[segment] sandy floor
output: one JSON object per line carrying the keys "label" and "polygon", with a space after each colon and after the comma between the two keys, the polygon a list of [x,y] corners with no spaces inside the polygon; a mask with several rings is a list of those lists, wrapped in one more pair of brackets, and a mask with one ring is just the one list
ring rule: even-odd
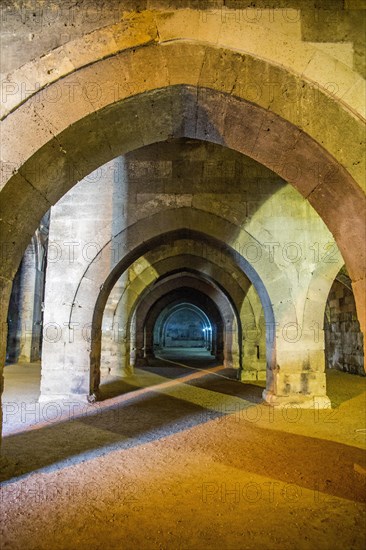
{"label": "sandy floor", "polygon": [[276,410],[261,403],[261,385],[241,383],[235,380],[233,372],[218,366],[205,355],[198,359],[186,358],[187,368],[158,360],[129,380],[106,379],[103,388],[104,400],[94,405],[55,403],[51,405],[36,404],[39,386],[39,365],[9,366],[5,369],[4,428],[1,503],[1,549],[43,550],[72,549],[174,550],[309,549],[360,549],[365,547],[366,454],[365,449],[366,408],[366,379],[333,371],[328,373],[328,393],[334,408],[328,411]]}

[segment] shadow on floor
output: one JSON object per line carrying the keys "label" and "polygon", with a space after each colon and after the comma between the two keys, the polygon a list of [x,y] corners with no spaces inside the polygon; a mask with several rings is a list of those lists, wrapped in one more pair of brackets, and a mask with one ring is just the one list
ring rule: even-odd
{"label": "shadow on floor", "polygon": [[[192,453],[203,452],[213,459],[230,467],[281,481],[288,484],[295,483],[301,487],[318,490],[331,495],[356,501],[365,501],[365,479],[354,471],[354,463],[366,468],[364,450],[346,445],[302,435],[292,434],[260,427],[254,423],[219,414],[213,419],[207,416],[207,410],[192,403],[152,391],[138,398],[78,419],[5,437],[3,443],[3,453],[10,463],[2,472],[2,480],[7,480],[36,471],[50,472],[118,450],[127,449],[164,438],[168,439],[175,434],[197,427],[201,435],[196,436],[190,431],[184,438],[184,451],[188,456]],[[236,446],[232,451],[228,439],[235,438]],[[268,461],[266,457],[278,455],[279,461]],[[237,452],[238,442],[242,443],[242,453]],[[197,388],[185,388],[189,392]],[[202,433],[204,424],[208,428]]]}
{"label": "shadow on floor", "polygon": [[[165,438],[168,444],[176,434],[183,438],[184,451],[188,456],[192,453],[203,452],[214,460],[230,467],[281,481],[287,484],[295,483],[299,486],[355,501],[365,501],[365,477],[354,470],[354,464],[366,469],[364,450],[358,448],[306,435],[300,435],[262,427],[244,417],[226,413],[216,407],[222,402],[237,404],[242,397],[233,397],[221,392],[225,385],[235,383],[230,379],[216,379],[214,374],[202,373],[203,377],[184,383],[168,380],[158,388],[158,382],[150,388],[144,387],[134,392],[134,386],[125,385],[128,393],[113,400],[113,406],[108,406],[107,400],[80,417],[4,437],[2,452],[9,463],[3,468],[1,479],[9,483],[37,471],[50,472],[116,451],[125,450]],[[235,438],[236,445],[231,449],[230,438]],[[268,456],[278,456],[278,460],[268,460]],[[238,453],[238,441],[243,452]],[[317,427],[309,426],[311,432]],[[236,383],[241,388],[247,385]],[[170,395],[165,393],[168,386]]]}
{"label": "shadow on floor", "polygon": [[[222,394],[241,398],[252,403],[258,404],[262,402],[262,393],[265,386],[265,381],[261,381],[253,384],[249,384],[239,381],[237,377],[238,373],[236,369],[224,367],[215,373],[210,373],[197,379],[187,382],[190,385]],[[194,354],[191,350],[180,352],[177,350],[173,352],[165,351],[158,358],[149,360],[149,366],[145,367],[141,370],[154,373],[167,378],[179,378],[187,375],[187,368],[196,369],[203,372],[205,370],[220,365],[218,361],[208,353]],[[182,362],[186,367],[171,364],[163,360]]]}
{"label": "shadow on floor", "polygon": [[[316,487],[321,492],[356,501],[365,501],[365,478],[361,469],[366,469],[365,454],[362,449],[322,439],[261,427],[244,416],[232,414],[239,403],[248,408],[261,401],[262,387],[237,381],[233,369],[221,369],[214,360],[208,367],[200,360],[190,358],[189,369],[156,359],[147,367],[139,370],[139,375],[127,383],[125,379],[113,380],[101,387],[104,400],[92,407],[86,405],[85,413],[65,421],[36,427],[3,438],[2,452],[7,462],[1,471],[1,479],[9,484],[36,471],[50,472],[112,452],[131,448],[166,438],[168,442],[176,434],[184,434],[184,451],[188,453],[203,452],[219,462],[234,468],[310,489]],[[339,384],[343,374],[335,371],[328,374],[329,395],[337,388],[338,401],[355,397],[364,391],[365,380],[346,379],[339,398]],[[229,442],[231,437],[241,446],[243,452],[237,453],[237,445],[232,449]],[[268,461],[267,457],[278,455],[278,461]],[[309,425],[309,433],[317,427]],[[265,405],[259,405],[264,411]],[[358,471],[353,467],[358,464]]]}

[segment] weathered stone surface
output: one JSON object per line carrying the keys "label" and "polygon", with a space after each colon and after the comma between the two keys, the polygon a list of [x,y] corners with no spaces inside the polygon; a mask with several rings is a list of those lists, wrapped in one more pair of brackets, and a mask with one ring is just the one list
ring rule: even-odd
{"label": "weathered stone surface", "polygon": [[[103,310],[112,311],[120,304],[124,338],[130,329],[138,298],[168,272],[188,267],[216,281],[227,291],[239,313],[235,321],[247,326],[227,361],[248,370],[241,375],[261,380],[267,363],[268,371],[266,400],[286,402],[294,396],[311,404],[313,396],[325,398],[323,311],[334,276],[345,260],[352,281],[360,326],[365,328],[365,272],[364,119],[362,31],[357,5],[333,6],[338,24],[330,24],[322,11],[312,23],[305,5],[261,6],[259,20],[257,9],[220,2],[203,8],[192,2],[113,2],[88,6],[96,17],[83,21],[84,0],[76,7],[67,2],[56,19],[43,20],[52,4],[47,0],[33,16],[10,1],[3,6],[9,32],[4,39],[5,54],[1,104],[2,172],[1,182],[2,276],[7,290],[2,313],[5,320],[10,283],[41,217],[53,205],[44,321],[59,326],[61,339],[44,344],[43,397],[76,394],[85,397],[98,386],[98,358]],[[337,331],[353,334],[343,348],[346,365],[353,365],[357,354],[352,347],[361,345],[351,318],[334,320]],[[107,350],[118,364],[116,372],[129,372],[131,353],[138,359],[143,345],[131,350],[125,340],[120,351]],[[107,296],[125,269],[127,274],[123,288],[117,284],[108,304]],[[232,333],[239,328],[228,318]],[[91,323],[97,332],[89,337]]]}
{"label": "weathered stone surface", "polygon": [[[317,266],[313,242],[324,248],[331,237],[315,214],[301,196],[269,170],[256,168],[256,163],[218,146],[192,141],[179,141],[146,147],[106,165],[97,177],[87,178],[71,191],[53,209],[53,230],[66,254],[62,261],[50,264],[49,302],[59,285],[66,286],[61,295],[69,297],[58,311],[49,309],[50,314],[58,316],[60,325],[69,323],[90,324],[100,289],[106,292],[105,282],[112,258],[113,265],[138,243],[180,227],[211,235],[224,245],[221,251],[207,243],[203,248],[199,241],[175,240],[145,253],[144,257],[131,264],[122,281],[116,285],[106,306],[109,312],[102,326],[112,327],[114,318],[128,340],[133,312],[139,299],[155,280],[172,270],[182,269],[185,261],[199,272],[203,269],[201,258],[212,266],[207,273],[219,280],[232,296],[237,296],[236,308],[240,311],[243,328],[243,356],[236,361],[242,364],[244,378],[248,369],[257,380],[263,378],[266,367],[266,331],[276,333],[277,363],[282,370],[300,370],[308,377],[310,372],[324,371],[324,349],[322,333],[312,328],[315,320],[311,312],[304,316],[308,286],[310,299],[324,303],[332,281],[332,275],[321,279],[321,286],[311,291],[312,280],[309,266]],[[260,299],[236,291],[233,280],[247,288],[233,259],[241,256],[251,262],[264,281],[272,302],[277,328],[266,326],[268,312],[263,316]],[[109,336],[102,347],[102,357],[115,372],[126,373],[133,362],[125,345]],[[120,230],[115,260],[110,245],[110,229],[117,218]],[[92,229],[97,246],[90,258],[82,255]],[[75,257],[70,266],[70,247],[62,243],[75,242]],[[64,269],[68,269],[75,279],[61,282]],[[45,357],[56,352],[57,347],[45,345]],[[94,266],[92,262],[98,249],[104,251]],[[225,240],[233,249],[233,257],[224,249]],[[294,242],[288,239],[289,234],[302,236]],[[326,266],[317,275],[329,273]],[[248,182],[241,191],[241,180]],[[335,260],[341,265],[342,259],[336,255]],[[97,306],[98,316],[104,312]],[[297,318],[304,318],[299,325]],[[80,219],[81,206],[84,213]],[[320,234],[324,240],[319,244]]]}

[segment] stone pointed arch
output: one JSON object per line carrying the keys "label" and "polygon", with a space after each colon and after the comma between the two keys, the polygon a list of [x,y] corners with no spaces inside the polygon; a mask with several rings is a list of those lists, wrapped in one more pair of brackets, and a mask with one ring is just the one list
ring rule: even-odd
{"label": "stone pointed arch", "polygon": [[[221,286],[212,278],[198,271],[187,270],[182,277],[181,273],[176,273],[168,272],[152,286],[153,288],[148,287],[148,292],[138,300],[131,317],[130,322],[134,321],[136,325],[135,332],[137,336],[136,344],[141,346],[141,334],[146,323],[149,312],[153,305],[163,296],[169,292],[178,289],[184,282],[184,286],[202,291],[213,300],[221,314],[223,319],[224,341],[224,357],[225,363],[229,366],[233,366],[234,362],[236,368],[240,368],[241,328],[240,318],[231,298],[226,289]],[[151,341],[148,350],[145,354],[152,354],[152,350]],[[235,335],[232,331],[235,324]],[[137,341],[140,335],[140,342]],[[152,333],[150,325],[150,335]]]}
{"label": "stone pointed arch", "polygon": [[[246,259],[230,246],[230,242],[236,242],[238,228],[222,219],[197,210],[182,208],[157,214],[141,221],[124,230],[104,247],[89,266],[80,282],[70,311],[69,330],[73,332],[73,342],[60,342],[52,343],[52,353],[55,353],[55,346],[59,345],[62,356],[60,367],[64,371],[75,365],[68,387],[68,391],[62,390],[62,395],[78,394],[85,397],[97,388],[99,381],[99,364],[101,340],[99,336],[105,304],[113,286],[122,273],[139,257],[149,250],[167,241],[182,238],[195,239],[212,244],[234,258],[240,269],[244,271],[255,287],[261,299],[268,327],[267,357],[268,373],[276,368],[274,328],[274,308],[280,316],[284,301],[287,305],[287,312],[295,322],[296,318],[295,310],[291,313],[291,301],[286,276],[275,267],[271,268],[271,278],[266,277],[266,253],[254,269]],[[53,383],[53,365],[49,365],[52,371],[50,379],[44,365],[42,376],[43,397],[47,399],[55,398],[59,390]],[[97,262],[100,254],[107,254],[110,262]],[[250,235],[245,233],[247,242],[254,244],[254,240]],[[275,290],[281,286],[281,301]],[[274,384],[269,375],[269,388]],[[273,301],[269,296],[274,292]],[[54,386],[55,392],[49,391]],[[93,328],[91,338],[89,331]],[[64,379],[63,388],[67,386]]]}
{"label": "stone pointed arch", "polygon": [[[285,119],[241,98],[209,88],[200,88],[183,85],[176,85],[147,92],[114,103],[95,111],[77,113],[64,129],[54,136],[45,118],[39,123],[34,107],[30,109],[34,133],[39,127],[43,137],[37,141],[45,143],[36,150],[23,151],[21,157],[17,153],[17,145],[10,139],[7,150],[11,152],[10,157],[5,153],[5,170],[15,171],[4,187],[2,193],[3,247],[6,252],[2,268],[5,291],[9,290],[10,283],[25,248],[40,218],[48,208],[82,177],[117,155],[141,146],[173,137],[188,137],[212,141],[244,153],[272,169],[286,180],[290,181],[309,201],[318,212],[332,233],[342,253],[352,280],[361,324],[363,323],[363,286],[366,258],[363,252],[364,232],[363,213],[366,208],[365,195],[356,182],[340,163],[306,133]],[[10,135],[17,134],[11,126],[3,129]],[[354,137],[361,132],[350,123]],[[12,121],[17,126],[28,127],[19,120]],[[18,134],[18,141],[24,143],[26,137]],[[65,104],[62,110],[68,111]]]}
{"label": "stone pointed arch", "polygon": [[[342,96],[337,98],[330,94],[313,60],[314,50],[309,57],[301,57],[307,70],[293,62],[280,66],[273,61],[269,52],[240,51],[239,46],[245,33],[244,27],[215,29],[214,36],[203,37],[203,27],[192,25],[198,31],[196,36],[168,36],[170,31],[152,18],[146,29],[154,26],[153,36],[147,31],[148,38],[141,41],[139,32],[131,32],[132,42],[121,44],[113,51],[67,70],[51,84],[46,80],[40,94],[47,89],[48,97],[35,94],[8,114],[2,123],[2,209],[2,245],[4,252],[1,272],[3,317],[5,321],[12,280],[23,253],[42,215],[70,188],[85,175],[114,157],[146,144],[176,136],[210,140],[242,152],[269,167],[296,187],[312,204],[333,234],[344,258],[351,277],[361,326],[365,327],[365,256],[364,252],[366,203],[362,185],[363,172],[364,122],[357,103],[362,84],[351,71],[342,71]],[[281,93],[271,100],[265,93],[254,99],[244,85],[258,74],[289,84],[296,92],[301,90],[298,110]],[[101,86],[101,94],[93,98],[84,93],[85,86],[92,79]],[[313,98],[314,85],[320,82],[319,93]],[[116,94],[110,83],[120,83]],[[193,61],[188,72],[186,59]],[[278,41],[272,51],[279,53]],[[238,76],[230,80],[227,73]]]}

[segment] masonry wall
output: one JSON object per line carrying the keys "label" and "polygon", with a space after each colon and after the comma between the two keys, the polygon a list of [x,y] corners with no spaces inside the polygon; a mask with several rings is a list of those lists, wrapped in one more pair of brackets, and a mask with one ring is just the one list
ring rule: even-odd
{"label": "masonry wall", "polygon": [[329,368],[333,368],[354,374],[365,375],[364,366],[364,356],[363,337],[357,317],[354,297],[352,291],[339,281],[335,280],[330,292],[327,304],[325,318],[325,343],[326,365]]}
{"label": "masonry wall", "polygon": [[49,51],[96,29],[116,23],[129,11],[153,10],[158,9],[174,10],[186,8],[199,11],[202,22],[220,21],[224,23],[233,20],[269,26],[277,31],[301,36],[304,41],[315,43],[326,52],[330,51],[343,62],[354,66],[361,74],[365,75],[365,60],[363,15],[364,5],[362,0],[333,0],[329,1],[301,0],[257,0],[253,3],[246,0],[107,0],[93,0],[81,0],[76,3],[71,0],[50,0],[22,2],[11,0],[2,0],[0,8],[0,16],[8,30],[3,39],[2,67],[5,73],[33,58],[43,55]]}
{"label": "masonry wall", "polygon": [[[47,276],[45,321],[47,326],[43,364],[50,372],[43,387],[48,389],[53,396],[62,393],[62,378],[54,382],[53,368],[57,364],[61,370],[64,360],[64,342],[70,343],[79,331],[83,340],[88,337],[88,329],[83,326],[68,327],[71,309],[80,309],[80,304],[76,296],[87,267],[99,251],[104,250],[97,260],[99,268],[114,264],[110,247],[105,250],[104,245],[117,233],[127,227],[133,228],[140,220],[144,221],[142,240],[148,239],[152,229],[153,217],[158,211],[163,214],[159,222],[159,230],[166,231],[165,220],[171,210],[193,212],[196,226],[192,228],[209,235],[221,219],[230,223],[229,233],[220,235],[223,245],[227,244],[256,268],[261,267],[265,285],[271,286],[278,313],[276,329],[276,336],[282,347],[281,366],[293,369],[299,379],[302,367],[312,353],[311,368],[314,373],[322,372],[324,361],[322,349],[322,330],[314,340],[312,326],[299,326],[293,319],[303,319],[307,293],[318,270],[325,274],[340,263],[339,253],[326,226],[309,204],[294,188],[268,169],[245,156],[217,145],[193,140],[174,140],[170,142],[153,145],[117,158],[86,178],[71,190],[52,208],[49,257]],[[266,376],[265,326],[259,308],[255,313],[256,326],[251,334],[244,332],[244,368],[255,371],[251,376],[255,378]],[[200,253],[203,264],[207,261],[216,261],[222,252],[218,249],[213,256],[203,241]],[[133,279],[144,267],[144,257],[134,263]],[[119,322],[123,328],[130,312],[128,308],[124,312],[119,309]],[[250,247],[245,244],[248,233],[256,240]],[[142,279],[135,291],[138,295],[146,285]],[[72,365],[79,365],[76,355],[72,360]],[[174,254],[176,243],[169,243]],[[309,313],[309,324],[316,317]],[[326,299],[317,293],[316,300]],[[127,287],[121,285],[121,293]],[[106,349],[105,358],[111,350]]]}

